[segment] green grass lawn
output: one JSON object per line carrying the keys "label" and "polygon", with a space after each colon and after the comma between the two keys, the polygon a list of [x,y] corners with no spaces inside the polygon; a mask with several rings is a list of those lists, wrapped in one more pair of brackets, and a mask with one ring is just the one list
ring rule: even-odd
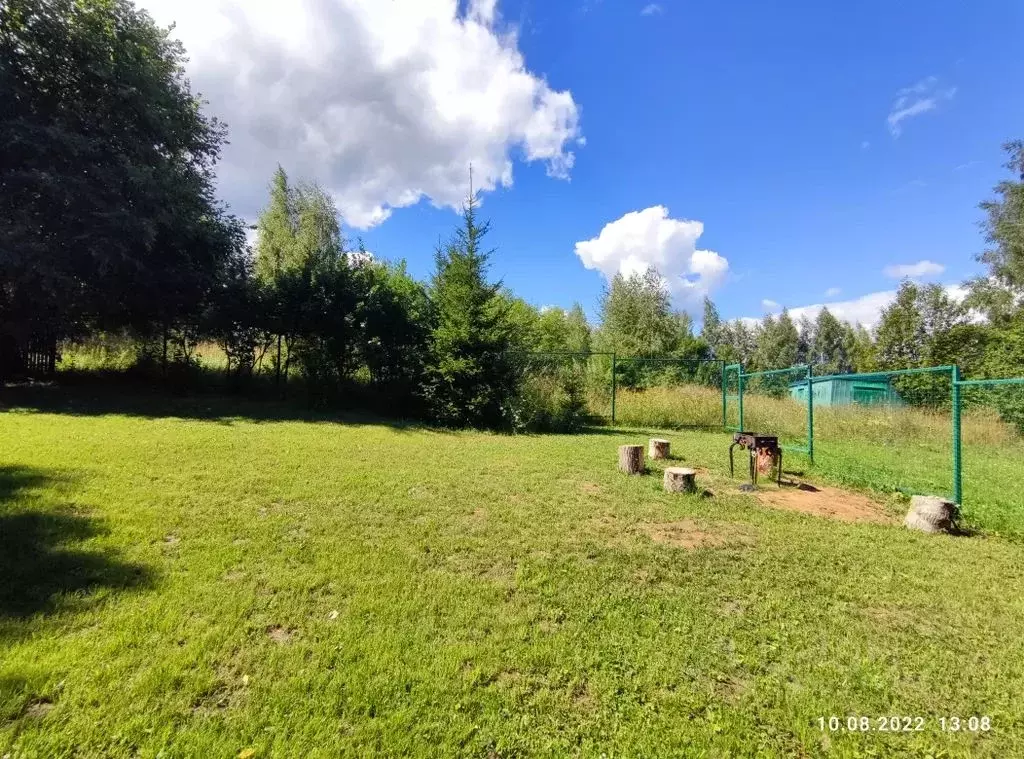
{"label": "green grass lawn", "polygon": [[[381,424],[304,420],[214,401],[136,402],[123,400],[133,414],[101,413],[97,405],[68,403],[49,412],[0,411],[0,757],[181,757],[395,755],[446,756],[1016,756],[1024,747],[1024,542],[1002,536],[930,537],[887,525],[842,523],[764,508],[725,481],[727,436],[721,433],[669,433],[676,455],[712,470],[713,497],[665,495],[658,474],[630,478],[615,471],[616,445],[647,440],[645,431],[604,430],[577,436],[518,436],[441,432]],[[905,733],[821,732],[818,718],[924,716],[923,730]],[[939,717],[990,716],[989,732],[941,732]],[[841,480],[845,471],[822,468],[822,476]],[[651,534],[679,536],[679,543],[654,541]]]}

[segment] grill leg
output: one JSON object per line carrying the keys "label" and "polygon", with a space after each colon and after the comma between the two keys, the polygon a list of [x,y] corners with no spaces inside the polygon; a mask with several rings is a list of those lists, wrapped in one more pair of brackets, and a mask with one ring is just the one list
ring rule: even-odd
{"label": "grill leg", "polygon": [[758,475],[757,471],[755,449],[748,449],[751,484],[756,488]]}
{"label": "grill leg", "polygon": [[780,447],[777,451],[777,457],[778,455],[777,464],[778,467],[777,472],[777,484],[781,489],[781,478],[783,471],[783,461],[782,457],[784,453]]}
{"label": "grill leg", "polygon": [[730,444],[729,451],[730,473],[730,477],[734,477],[734,456],[733,458],[734,451],[735,446],[736,448],[736,443]]}

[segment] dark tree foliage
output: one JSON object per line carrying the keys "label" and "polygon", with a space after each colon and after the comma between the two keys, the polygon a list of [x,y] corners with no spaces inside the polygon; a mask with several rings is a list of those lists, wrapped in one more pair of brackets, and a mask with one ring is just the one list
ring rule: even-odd
{"label": "dark tree foliage", "polygon": [[265,287],[254,277],[253,262],[247,251],[230,256],[214,296],[209,302],[202,326],[204,335],[214,341],[224,353],[227,364],[226,371],[233,387],[237,389],[252,376],[255,367],[267,350],[270,341],[261,323],[261,317],[270,307]]}
{"label": "dark tree foliage", "polygon": [[403,411],[419,410],[420,383],[427,360],[427,338],[430,333],[431,313],[425,288],[408,274],[404,261],[396,265],[367,260],[364,252],[355,259],[367,262],[356,265],[357,277],[363,297],[360,322],[363,332],[360,342],[362,360],[369,374],[370,383],[400,405]]}
{"label": "dark tree foliage", "polygon": [[132,326],[142,332],[160,331],[194,321],[222,273],[229,253],[243,245],[242,229],[213,198],[213,168],[225,138],[224,125],[204,115],[184,76],[185,50],[127,0],[8,0],[0,5],[0,145],[0,315],[9,332],[24,333],[43,328],[67,335],[98,327]]}

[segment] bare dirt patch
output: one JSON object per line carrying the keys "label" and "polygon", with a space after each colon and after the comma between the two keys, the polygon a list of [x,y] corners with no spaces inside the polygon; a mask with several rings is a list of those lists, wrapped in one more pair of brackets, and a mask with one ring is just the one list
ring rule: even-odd
{"label": "bare dirt patch", "polygon": [[678,522],[643,525],[642,528],[654,542],[690,550],[709,547],[720,547],[732,544],[750,545],[753,541],[750,537],[730,527],[719,526],[713,527],[703,527],[691,520],[683,520]]}
{"label": "bare dirt patch", "polygon": [[886,606],[870,606],[859,609],[861,616],[871,621],[872,625],[879,626],[889,629],[907,631],[920,635],[927,636],[940,635],[941,631],[936,625],[932,623],[929,615],[911,609],[890,605]]}
{"label": "bare dirt patch", "polygon": [[772,487],[758,490],[757,497],[762,504],[775,508],[849,522],[867,522],[889,524],[895,523],[894,518],[887,513],[882,505],[866,496],[832,487],[788,484],[784,481],[783,487],[779,489]]}
{"label": "bare dirt patch", "polygon": [[54,705],[50,700],[44,698],[31,702],[25,707],[24,716],[38,719],[44,717],[53,709]]}
{"label": "bare dirt patch", "polygon": [[730,599],[724,602],[721,607],[722,613],[729,615],[741,615],[745,613],[745,607],[736,600]]}
{"label": "bare dirt patch", "polygon": [[751,683],[744,679],[733,676],[726,676],[716,681],[714,687],[715,694],[720,698],[732,704],[739,702],[742,698],[751,688]]}
{"label": "bare dirt patch", "polygon": [[599,495],[603,493],[603,489],[601,486],[594,483],[586,482],[580,484],[580,490],[587,495]]}
{"label": "bare dirt patch", "polygon": [[593,709],[597,704],[597,699],[586,682],[581,682],[572,689],[572,702],[574,707],[584,709]]}
{"label": "bare dirt patch", "polygon": [[277,625],[267,628],[267,635],[270,640],[280,645],[286,645],[290,643],[295,635],[295,631]]}

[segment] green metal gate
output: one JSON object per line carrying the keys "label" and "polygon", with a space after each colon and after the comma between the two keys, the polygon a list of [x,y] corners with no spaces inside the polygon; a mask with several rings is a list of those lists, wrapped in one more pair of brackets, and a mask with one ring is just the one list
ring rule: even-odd
{"label": "green metal gate", "polygon": [[[722,387],[723,403],[723,425],[727,431],[739,432],[743,431],[743,396],[742,391],[743,373],[741,364],[731,364],[723,367]],[[730,413],[731,408],[736,408],[737,425],[729,425]]]}

